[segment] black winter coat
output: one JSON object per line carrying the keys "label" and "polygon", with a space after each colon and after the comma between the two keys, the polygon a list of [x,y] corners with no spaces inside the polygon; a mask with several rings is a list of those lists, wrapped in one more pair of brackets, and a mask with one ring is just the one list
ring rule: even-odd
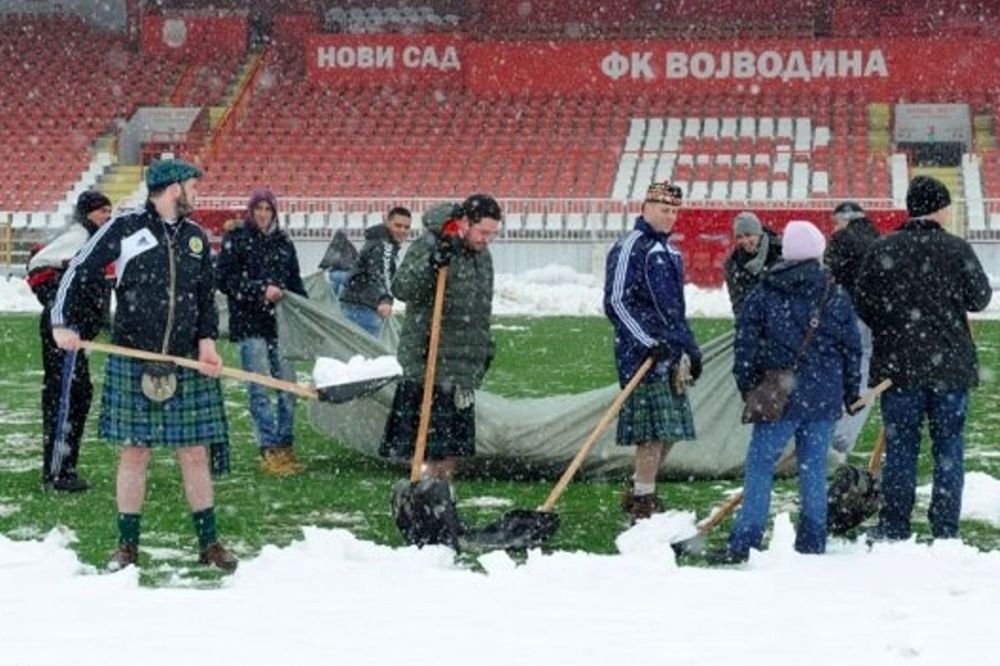
{"label": "black winter coat", "polygon": [[911,219],[899,229],[876,242],[865,259],[857,283],[856,309],[873,333],[874,349],[870,373],[871,385],[889,377],[897,387],[963,391],[978,384],[976,350],[967,323],[967,312],[985,310],[993,294],[988,279],[976,255],[966,241],[943,230],[936,222],[926,219]]}
{"label": "black winter coat", "polygon": [[746,268],[746,264],[755,258],[757,254],[750,254],[741,248],[737,246],[726,260],[724,266],[725,279],[734,315],[738,314],[746,298],[761,279],[766,271],[781,260],[781,240],[773,230],[765,227],[763,232],[769,237],[769,245],[763,268],[759,273],[754,274]]}
{"label": "black winter coat", "polygon": [[400,247],[393,239],[386,226],[382,224],[369,228],[365,233],[365,244],[361,251],[359,259],[346,284],[340,298],[340,302],[363,306],[374,310],[382,303],[393,303],[391,284],[396,272],[398,255]]}
{"label": "black winter coat", "polygon": [[[167,337],[167,354],[197,358],[199,339],[216,339],[218,332],[218,313],[214,299],[214,275],[208,238],[200,226],[188,219],[182,219],[172,226],[172,234],[151,203],[147,202],[145,210],[117,217],[104,224],[74,258],[61,282],[58,294],[52,309],[52,325],[78,328],[92,302],[88,295],[94,293],[105,279],[104,269],[107,264],[115,262],[117,307],[112,328],[112,341],[116,344],[148,351],[161,352],[173,303],[173,322]],[[174,288],[171,294],[171,254],[174,266]]]}
{"label": "black winter coat", "polygon": [[258,337],[273,340],[277,338],[276,305],[267,301],[264,296],[267,285],[272,285],[306,297],[294,244],[284,231],[276,228],[270,233],[263,233],[253,221],[246,221],[225,234],[217,264],[219,290],[227,296],[229,315],[229,337],[234,341]]}
{"label": "black winter coat", "polygon": [[834,233],[824,255],[824,263],[831,271],[837,283],[845,289],[853,300],[857,297],[856,281],[866,254],[879,237],[879,233],[870,220],[865,217],[849,221],[846,227]]}

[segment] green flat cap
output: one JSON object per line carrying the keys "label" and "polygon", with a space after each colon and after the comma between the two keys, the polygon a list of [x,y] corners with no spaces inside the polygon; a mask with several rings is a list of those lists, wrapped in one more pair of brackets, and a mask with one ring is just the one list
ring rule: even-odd
{"label": "green flat cap", "polygon": [[191,178],[199,178],[204,174],[201,170],[187,162],[179,159],[164,159],[153,163],[146,169],[145,180],[147,187],[150,191],[163,188],[174,183],[181,183]]}

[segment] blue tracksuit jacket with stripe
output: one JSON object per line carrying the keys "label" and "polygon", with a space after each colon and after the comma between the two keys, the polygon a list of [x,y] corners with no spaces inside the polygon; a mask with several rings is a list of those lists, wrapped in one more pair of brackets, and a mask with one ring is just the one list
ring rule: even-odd
{"label": "blue tracksuit jacket with stripe", "polygon": [[[615,355],[620,384],[626,384],[648,354],[649,348],[658,342],[666,343],[670,350],[670,363],[676,362],[685,351],[692,359],[700,356],[700,350],[686,319],[683,289],[684,281],[683,259],[679,251],[669,243],[669,234],[659,233],[640,216],[636,221],[633,230],[614,244],[607,257],[604,299],[604,309],[615,328]],[[646,378],[655,377],[667,369],[659,367]]]}

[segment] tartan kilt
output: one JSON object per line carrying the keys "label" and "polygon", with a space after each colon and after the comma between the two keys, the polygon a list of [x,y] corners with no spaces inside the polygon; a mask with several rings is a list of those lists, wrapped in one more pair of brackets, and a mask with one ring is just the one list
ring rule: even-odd
{"label": "tartan kilt", "polygon": [[632,446],[651,442],[670,443],[685,440],[692,440],[696,438],[692,410],[686,393],[678,395],[671,390],[668,379],[641,383],[625,402],[618,417],[617,434],[617,444],[621,446]]}
{"label": "tartan kilt", "polygon": [[174,396],[163,402],[150,401],[142,392],[141,384],[144,362],[112,355],[106,362],[99,425],[100,437],[112,442],[133,446],[174,448],[197,445],[224,445],[228,443],[228,427],[219,380],[205,376],[195,370],[177,367],[177,390]]}
{"label": "tartan kilt", "polygon": [[[425,459],[430,460],[439,460],[449,457],[469,457],[475,454],[475,405],[461,411],[455,407],[453,391],[445,391],[439,386],[433,386],[431,413]],[[390,413],[379,450],[380,456],[392,459],[412,459],[419,425],[420,412],[423,396],[423,384],[405,379],[398,382]]]}

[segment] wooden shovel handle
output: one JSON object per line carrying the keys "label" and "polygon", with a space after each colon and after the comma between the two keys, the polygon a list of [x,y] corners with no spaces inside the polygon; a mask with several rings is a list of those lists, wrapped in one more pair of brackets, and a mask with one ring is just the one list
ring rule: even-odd
{"label": "wooden shovel handle", "polygon": [[619,393],[573,459],[556,484],[543,504],[539,507],[538,511],[545,512],[550,512],[575,475],[592,448],[611,422],[617,415],[625,401],[635,389],[653,365],[652,357],[647,357],[624,388]]}
{"label": "wooden shovel handle", "polygon": [[[879,432],[873,449],[869,459],[868,470],[871,474],[877,476],[880,472],[883,454],[886,442],[886,432],[883,426]],[[883,380],[855,402],[852,405],[852,409],[861,407],[874,401],[876,397],[889,388],[892,384],[892,380],[887,378]]]}
{"label": "wooden shovel handle", "polygon": [[[118,345],[87,341],[81,341],[81,347],[85,349],[143,360],[174,363],[179,366],[201,371],[205,365],[197,360],[131,348]],[[236,380],[253,383],[288,392],[309,399],[317,399],[318,395],[315,389],[311,387],[283,380],[260,374],[224,366],[220,369],[222,375]]]}
{"label": "wooden shovel handle", "polygon": [[433,395],[433,389],[436,373],[436,367],[440,338],[440,331],[448,266],[443,266],[438,269],[429,340],[421,409],[418,429],[411,466],[410,481],[415,483],[420,480],[426,449]]}
{"label": "wooden shovel handle", "polygon": [[886,443],[886,431],[883,426],[879,432],[869,460],[868,471],[874,476],[878,476],[880,472],[884,452]]}
{"label": "wooden shovel handle", "polygon": [[[730,515],[739,507],[743,500],[744,494],[742,490],[729,497],[708,519],[698,525],[698,533],[703,536],[712,531],[716,526]],[[880,394],[892,385],[891,379],[885,379],[862,396],[851,405],[852,409],[856,409],[872,402]],[[877,456],[880,465],[882,447],[884,446],[885,438],[884,428],[880,433],[869,469]],[[794,448],[787,452],[776,464],[776,469],[780,467],[794,455]]]}
{"label": "wooden shovel handle", "polygon": [[698,525],[698,534],[704,536],[711,532],[716,526],[730,515],[735,509],[741,505],[745,493],[741,490],[731,496],[712,513],[709,518]]}

